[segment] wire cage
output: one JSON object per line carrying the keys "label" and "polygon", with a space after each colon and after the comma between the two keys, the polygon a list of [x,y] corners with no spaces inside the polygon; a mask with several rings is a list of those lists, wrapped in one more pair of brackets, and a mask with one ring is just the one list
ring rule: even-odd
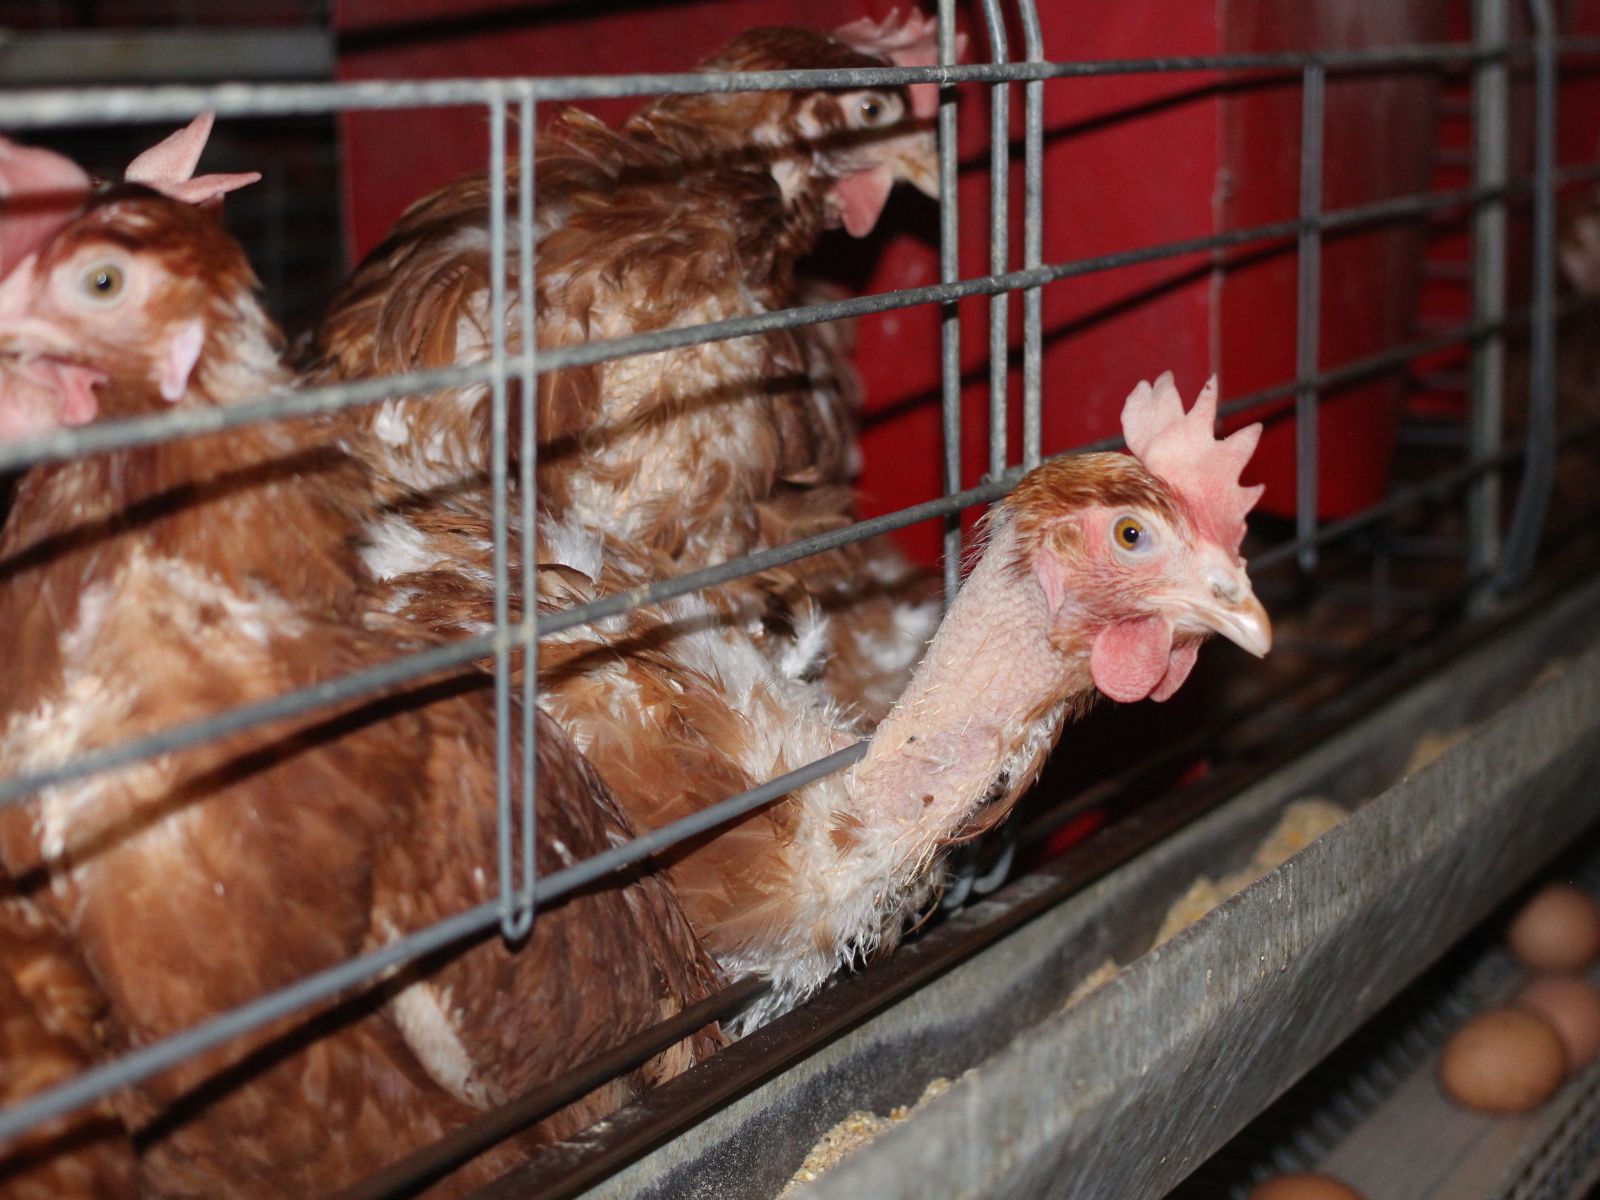
{"label": "wire cage", "polygon": [[[1523,588],[1536,566],[1559,453],[1583,447],[1592,427],[1557,421],[1557,336],[1564,320],[1584,316],[1584,302],[1558,299],[1555,263],[1558,195],[1600,177],[1600,163],[1556,161],[1561,71],[1583,67],[1600,49],[1600,39],[1560,35],[1552,0],[1528,0],[1532,36],[1513,36],[1512,0],[1474,0],[1471,41],[1287,53],[1234,53],[1112,61],[1071,61],[1045,45],[1034,0],[982,0],[983,62],[957,63],[955,0],[939,0],[943,65],[852,70],[325,83],[261,82],[16,90],[5,96],[4,123],[19,134],[180,120],[213,108],[223,125],[240,118],[312,122],[357,111],[469,106],[486,116],[493,312],[512,312],[512,326],[494,321],[488,361],[279,395],[224,409],[191,410],[64,431],[0,446],[0,471],[455,388],[486,387],[492,396],[496,628],[335,680],[0,780],[0,804],[19,805],[43,791],[284,718],[308,714],[486,658],[495,660],[499,897],[163,1040],[141,1046],[0,1112],[0,1143],[255,1030],[371,985],[389,973],[496,929],[515,941],[546,906],[857,761],[863,742],[551,875],[537,876],[533,863],[535,778],[512,771],[514,741],[531,746],[538,697],[529,690],[514,722],[512,657],[537,654],[541,639],[921,522],[942,522],[946,594],[960,587],[963,513],[1002,497],[1044,457],[1044,291],[1140,265],[1293,242],[1296,265],[1295,308],[1270,317],[1293,328],[1295,376],[1224,401],[1224,420],[1285,407],[1293,418],[1293,516],[1253,527],[1250,567],[1288,608],[1353,597],[1370,617],[1354,647],[1369,660],[1416,636],[1419,611],[1435,630],[1480,620]],[[533,280],[538,269],[533,187],[507,188],[513,174],[532,180],[537,119],[547,105],[678,92],[868,87],[912,83],[940,84],[940,282],[569,347],[536,347]],[[535,594],[532,516],[519,529],[507,497],[533,493],[539,443],[532,414],[516,410],[544,373],[783,329],[926,307],[940,312],[944,495],[838,529],[554,612],[511,620],[510,593]],[[1046,262],[1045,89],[1155,73],[1237,85],[1285,77],[1300,81],[1299,204],[1295,218],[1070,261]],[[1469,183],[1347,207],[1325,206],[1326,101],[1331,80],[1421,70],[1454,79],[1472,129]],[[1469,315],[1353,361],[1323,366],[1324,244],[1344,232],[1438,218],[1471,232]],[[1430,473],[1400,479],[1383,497],[1331,520],[1319,508],[1323,402],[1356,382],[1420,374],[1443,354],[1464,372],[1466,404],[1446,422],[1422,423]],[[748,978],[495,1113],[432,1154],[399,1165],[356,1195],[384,1195],[429,1176],[749,1003],[765,985]],[[871,966],[882,990],[820,1020],[808,1046],[995,939],[1200,812],[1191,796],[1124,834],[960,944]],[[962,275],[957,253],[964,214],[957,206],[957,96],[964,84],[988,90],[991,120],[987,274]],[[989,462],[983,482],[963,487],[960,300],[988,299]],[[1154,759],[1078,795],[1028,811],[1020,840],[1034,844],[1156,771]],[[1204,749],[1226,763],[1230,735],[1283,693],[1266,686],[1247,693],[1225,721],[1169,751],[1159,763],[1183,765]],[[568,1191],[665,1136],[658,1130],[609,1155],[603,1149],[550,1191]],[[1021,85],[1023,188],[1011,196],[1011,85]],[[1394,576],[1408,557],[1423,560],[1419,601],[1408,605]],[[1531,265],[1527,304],[1512,306],[1519,262]],[[1020,361],[1012,361],[1011,295],[1020,295]],[[1511,168],[1522,138],[1533,143],[1531,174]],[[1008,244],[1014,209],[1022,211],[1021,251]],[[1008,425],[1020,413],[1020,456],[1011,455]],[[510,462],[507,431],[520,426],[520,457]],[[508,577],[519,538],[524,578]],[[1508,425],[1508,394],[1526,409]],[[1111,438],[1072,451],[1118,448]],[[746,1062],[752,1080],[774,1067]],[[1531,88],[1531,109],[1512,100]]]}

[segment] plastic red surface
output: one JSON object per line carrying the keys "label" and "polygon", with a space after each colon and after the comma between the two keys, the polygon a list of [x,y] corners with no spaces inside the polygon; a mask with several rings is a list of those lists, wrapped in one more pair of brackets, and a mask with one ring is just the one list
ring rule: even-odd
{"label": "plastic red surface", "polygon": [[[1325,212],[1426,191],[1432,174],[1437,131],[1437,77],[1429,72],[1330,75],[1325,95],[1322,205]],[[1330,369],[1415,338],[1423,227],[1416,221],[1327,235],[1322,248],[1319,368]],[[1219,183],[1219,225],[1226,230],[1295,219],[1299,211],[1302,88],[1297,76],[1239,90],[1228,99],[1223,114],[1225,173]],[[1255,246],[1229,255],[1218,296],[1224,397],[1244,394],[1293,379],[1296,367],[1296,290],[1298,257],[1293,239],[1268,253]],[[1241,52],[1347,48],[1445,40],[1443,5],[1373,0],[1284,6],[1267,0],[1228,0],[1222,49]],[[1319,517],[1335,519],[1379,500],[1387,479],[1405,377],[1391,373],[1378,380],[1326,394],[1319,415]],[[1253,478],[1268,485],[1261,508],[1284,515],[1296,512],[1295,424],[1291,402],[1256,414],[1267,418],[1267,429],[1253,465]]]}

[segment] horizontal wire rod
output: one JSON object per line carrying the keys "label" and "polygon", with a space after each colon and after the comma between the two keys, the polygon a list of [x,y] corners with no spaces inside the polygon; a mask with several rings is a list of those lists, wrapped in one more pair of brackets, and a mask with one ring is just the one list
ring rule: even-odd
{"label": "horizontal wire rod", "polygon": [[[1296,236],[1305,228],[1335,231],[1418,216],[1433,211],[1497,201],[1528,194],[1532,183],[1521,180],[1505,187],[1456,189],[1411,195],[1327,212],[1309,222],[1289,220],[1002,274],[871,295],[577,345],[539,350],[537,364],[540,373],[877,313],[1026,289],[1113,269]],[[498,372],[487,362],[390,376],[280,394],[225,408],[195,408],[149,417],[103,423],[26,438],[0,446],[0,472],[43,462],[188,436],[201,436],[276,419],[320,415],[396,397],[477,386],[489,387]],[[1600,178],[1600,162],[1563,168],[1557,182],[1567,184]]]}
{"label": "horizontal wire rod", "polygon": [[[1469,65],[1488,60],[1531,56],[1534,43],[1526,39],[1492,50],[1465,43],[1421,43],[1399,46],[1313,52],[1182,56],[1119,60],[745,72],[698,72],[631,75],[326,83],[239,83],[193,86],[22,89],[6,94],[6,125],[13,130],[78,122],[125,123],[187,118],[208,108],[224,117],[266,116],[373,109],[482,105],[528,97],[537,102],[653,96],[662,94],[865,87],[928,82],[940,84],[1019,82],[1121,75],[1229,71],[1299,71],[1315,63],[1332,72]],[[1571,37],[1560,40],[1560,53],[1600,55],[1600,39]]]}

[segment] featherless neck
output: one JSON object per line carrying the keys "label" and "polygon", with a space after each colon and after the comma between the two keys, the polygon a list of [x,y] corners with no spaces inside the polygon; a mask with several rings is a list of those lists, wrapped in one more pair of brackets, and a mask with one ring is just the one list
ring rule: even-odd
{"label": "featherless neck", "polygon": [[986,553],[959,593],[902,699],[880,726],[850,782],[855,816],[874,825],[903,825],[907,864],[918,868],[944,844],[961,834],[988,801],[1009,805],[1034,776],[1059,730],[1065,708],[1085,701],[1092,690],[1085,654],[1051,644],[1043,590],[1030,572],[1018,580],[1010,521],[1001,519]]}

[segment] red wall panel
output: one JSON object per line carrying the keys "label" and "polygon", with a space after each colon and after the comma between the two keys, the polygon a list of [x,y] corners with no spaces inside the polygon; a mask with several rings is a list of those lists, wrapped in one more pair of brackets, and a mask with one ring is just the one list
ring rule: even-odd
{"label": "red wall panel", "polygon": [[[1432,174],[1437,133],[1437,76],[1430,72],[1330,75],[1325,94],[1322,206],[1329,211],[1426,191]],[[1415,336],[1416,298],[1420,275],[1423,223],[1415,221],[1326,236],[1323,246],[1319,367],[1327,369],[1360,359]],[[1225,171],[1219,192],[1219,227],[1231,229],[1295,219],[1299,212],[1302,91],[1298,71],[1286,79],[1258,80],[1231,93],[1222,111]],[[1229,255],[1219,286],[1220,352],[1226,395],[1240,395],[1295,378],[1297,252],[1292,238],[1268,250],[1255,245]],[[1270,52],[1444,41],[1445,9],[1439,3],[1356,0],[1287,6],[1268,0],[1224,0],[1223,48],[1229,52]],[[1320,515],[1334,518],[1380,499],[1386,482],[1404,378],[1393,375],[1328,395],[1319,413]],[[1268,430],[1252,470],[1268,486],[1264,508],[1288,515],[1295,511],[1294,422],[1286,405],[1267,411]]]}

